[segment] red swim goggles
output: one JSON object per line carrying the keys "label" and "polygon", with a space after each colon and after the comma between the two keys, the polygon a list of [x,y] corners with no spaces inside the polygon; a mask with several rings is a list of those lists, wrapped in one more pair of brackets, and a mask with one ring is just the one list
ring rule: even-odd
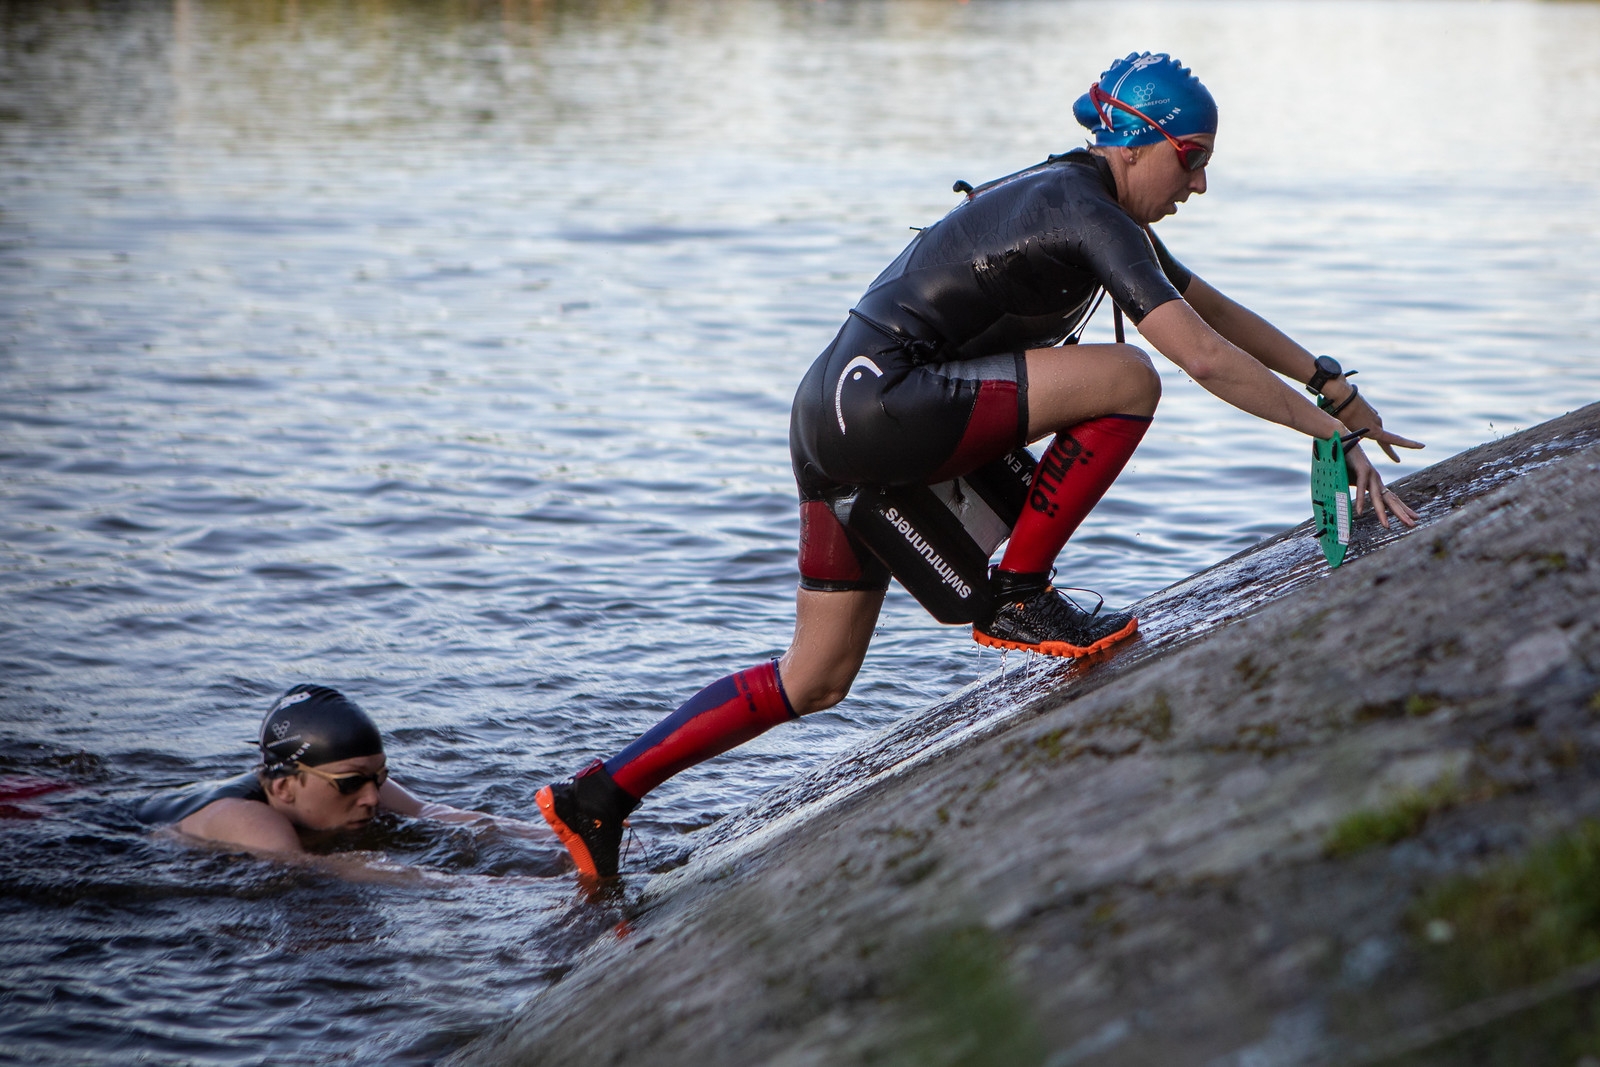
{"label": "red swim goggles", "polygon": [[1213,150],[1191,141],[1177,139],[1168,133],[1152,118],[1136,108],[1104,92],[1097,81],[1090,87],[1089,94],[1092,102],[1103,123],[1108,130],[1115,129],[1106,107],[1114,107],[1138,117],[1159,132],[1177,151],[1180,162],[1187,171],[1193,172],[1205,168],[1212,155]]}

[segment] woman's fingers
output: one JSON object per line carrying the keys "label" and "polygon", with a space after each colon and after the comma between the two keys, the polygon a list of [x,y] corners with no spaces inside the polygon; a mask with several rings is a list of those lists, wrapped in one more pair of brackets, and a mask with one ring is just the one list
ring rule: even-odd
{"label": "woman's fingers", "polygon": [[1372,491],[1369,484],[1363,487],[1367,490],[1364,494],[1370,501],[1381,525],[1386,529],[1390,528],[1387,509],[1385,505],[1384,491],[1380,488],[1376,493]]}
{"label": "woman's fingers", "polygon": [[[1351,483],[1355,491],[1354,512],[1356,516],[1362,515],[1370,503],[1377,512],[1380,522],[1386,529],[1388,525],[1386,513],[1380,505],[1381,480],[1360,447],[1356,446],[1346,453],[1346,462],[1352,476]],[[1378,484],[1378,492],[1373,491],[1373,482]]]}
{"label": "woman's fingers", "polygon": [[1369,483],[1366,495],[1370,498],[1381,523],[1386,529],[1390,528],[1389,518],[1390,514],[1408,528],[1417,525],[1418,515],[1392,490],[1384,487],[1374,471],[1372,481],[1377,487],[1375,492],[1371,490]]}
{"label": "woman's fingers", "polygon": [[1386,529],[1390,528],[1389,517],[1391,513],[1406,526],[1415,526],[1417,521],[1416,513],[1392,490],[1385,488],[1381,477],[1360,448],[1356,446],[1346,456],[1353,475],[1353,483],[1356,489],[1356,515],[1361,514],[1369,502],[1377,514],[1381,525]]}
{"label": "woman's fingers", "polygon": [[1341,412],[1341,420],[1352,430],[1365,428],[1369,431],[1371,440],[1378,445],[1393,462],[1400,462],[1394,447],[1420,449],[1426,447],[1423,443],[1405,438],[1385,430],[1381,416],[1364,397],[1359,396],[1347,412]]}
{"label": "woman's fingers", "polygon": [[1426,447],[1423,443],[1404,438],[1380,429],[1371,437],[1392,461],[1399,462],[1399,457],[1394,450],[1396,446],[1409,449],[1420,449]]}
{"label": "woman's fingers", "polygon": [[1391,490],[1383,490],[1385,498],[1389,503],[1391,510],[1405,525],[1413,527],[1417,524],[1419,516],[1400,497]]}

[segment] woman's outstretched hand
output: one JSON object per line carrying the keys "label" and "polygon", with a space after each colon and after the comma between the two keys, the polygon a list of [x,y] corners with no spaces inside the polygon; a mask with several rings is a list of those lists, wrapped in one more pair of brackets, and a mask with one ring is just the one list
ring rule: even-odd
{"label": "woman's outstretched hand", "polygon": [[1383,420],[1377,411],[1369,404],[1364,396],[1358,394],[1339,414],[1338,418],[1350,430],[1366,429],[1370,440],[1379,446],[1392,461],[1399,462],[1399,456],[1394,450],[1396,446],[1409,449],[1422,449],[1426,445],[1383,430]]}
{"label": "woman's outstretched hand", "polygon": [[[1358,444],[1347,453],[1346,460],[1351,476],[1351,483],[1355,490],[1355,514],[1361,515],[1369,501],[1384,528],[1390,528],[1389,517],[1390,512],[1406,526],[1415,527],[1419,516],[1392,490],[1385,488],[1382,478],[1367,458]],[[1421,447],[1402,438],[1393,439],[1403,447]]]}

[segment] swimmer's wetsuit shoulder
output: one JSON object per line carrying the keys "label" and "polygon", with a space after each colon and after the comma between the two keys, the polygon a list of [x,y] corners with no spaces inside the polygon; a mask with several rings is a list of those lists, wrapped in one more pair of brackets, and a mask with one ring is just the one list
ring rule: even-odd
{"label": "swimmer's wetsuit shoulder", "polygon": [[1074,330],[1102,285],[1136,324],[1156,306],[1181,297],[1192,275],[1119,206],[1109,164],[1089,152],[1078,149],[983,187],[937,222],[923,230],[869,288],[857,306],[856,313],[907,338],[937,346],[937,362],[1056,345]]}
{"label": "swimmer's wetsuit shoulder", "polygon": [[135,806],[134,815],[140,822],[154,826],[175,824],[194,814],[215,801],[225,799],[240,799],[266,803],[266,796],[256,773],[252,771],[230,779],[203,783],[151,797]]}

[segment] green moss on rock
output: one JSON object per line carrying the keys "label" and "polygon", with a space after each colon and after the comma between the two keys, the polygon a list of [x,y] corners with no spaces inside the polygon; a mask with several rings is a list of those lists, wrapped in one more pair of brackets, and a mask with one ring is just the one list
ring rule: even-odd
{"label": "green moss on rock", "polygon": [[[1434,956],[1448,963],[1453,985],[1463,997],[1486,995],[1554,976],[1567,968],[1600,957],[1600,822],[1590,820],[1535,849],[1520,860],[1504,863],[1476,876],[1455,879],[1427,894],[1414,913],[1414,927],[1434,931]],[[1441,937],[1441,923],[1448,924],[1449,938]]]}
{"label": "green moss on rock", "polygon": [[912,1022],[908,1040],[888,1060],[918,1067],[955,1067],[1029,1067],[1044,1063],[1048,1050],[1028,1003],[1011,980],[1001,940],[984,926],[973,926],[930,935],[922,950],[915,953],[905,975],[903,1004]]}
{"label": "green moss on rock", "polygon": [[1426,894],[1413,909],[1409,921],[1436,986],[1451,1005],[1482,1006],[1486,1015],[1509,994],[1546,989],[1527,1006],[1430,1050],[1425,1061],[1475,1064],[1574,1063],[1600,1054],[1600,993],[1587,981],[1578,988],[1565,988],[1560,980],[1600,958],[1600,822],[1589,820],[1517,859],[1499,864],[1478,875],[1454,878]]}
{"label": "green moss on rock", "polygon": [[1334,825],[1324,842],[1324,854],[1331,858],[1345,857],[1376,847],[1391,845],[1419,834],[1432,815],[1453,805],[1461,799],[1461,791],[1458,781],[1451,776],[1433,784],[1425,790],[1406,790],[1379,808],[1357,810]]}

